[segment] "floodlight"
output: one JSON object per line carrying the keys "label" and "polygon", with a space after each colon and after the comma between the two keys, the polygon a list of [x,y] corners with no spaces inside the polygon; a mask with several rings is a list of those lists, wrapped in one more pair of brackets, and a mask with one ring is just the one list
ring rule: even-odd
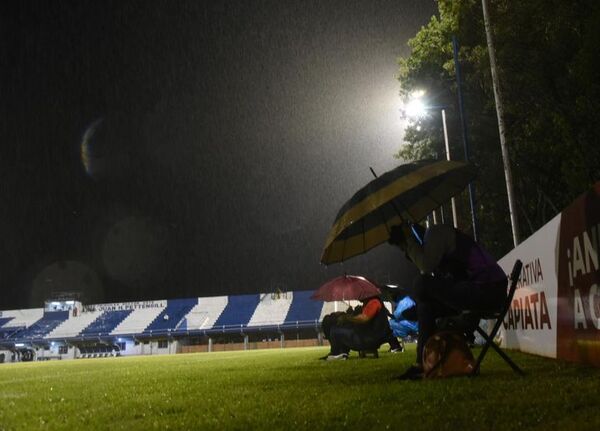
{"label": "floodlight", "polygon": [[410,118],[419,118],[423,117],[426,113],[426,108],[424,102],[420,98],[416,98],[409,101],[405,106],[405,114]]}

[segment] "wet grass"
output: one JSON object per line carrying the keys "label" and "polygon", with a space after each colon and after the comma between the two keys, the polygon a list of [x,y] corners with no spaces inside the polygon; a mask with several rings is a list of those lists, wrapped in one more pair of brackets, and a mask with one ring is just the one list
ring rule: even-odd
{"label": "wet grass", "polygon": [[0,430],[43,429],[258,429],[263,430],[380,429],[434,430],[457,429],[475,430],[540,429],[600,430],[599,402],[600,370],[512,352],[511,357],[528,372],[524,379],[518,376],[491,351],[487,357],[479,377],[415,382],[401,382],[392,380],[414,360],[414,350],[403,354],[381,353],[379,359],[358,359],[355,353],[349,361],[327,362],[315,359],[327,353],[325,348],[301,348],[297,349],[210,353],[163,356],[95,359],[38,363],[4,364],[0,367]]}

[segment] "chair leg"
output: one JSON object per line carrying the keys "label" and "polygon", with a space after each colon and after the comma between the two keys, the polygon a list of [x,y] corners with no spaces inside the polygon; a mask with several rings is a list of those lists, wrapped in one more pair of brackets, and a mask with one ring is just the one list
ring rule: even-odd
{"label": "chair leg", "polygon": [[486,342],[477,358],[476,364],[472,373],[473,375],[477,375],[479,372],[480,367],[481,363],[487,352],[490,346],[490,343],[494,341],[489,337],[487,333],[484,331],[478,326],[477,325],[476,331],[484,338]]}
{"label": "chair leg", "polygon": [[492,336],[489,335],[479,327],[475,328],[479,334],[487,341],[479,355],[474,369],[472,373],[474,375],[478,374],[481,363],[489,348],[492,347],[508,364],[513,370],[513,371],[522,376],[526,375],[502,350],[494,341]]}

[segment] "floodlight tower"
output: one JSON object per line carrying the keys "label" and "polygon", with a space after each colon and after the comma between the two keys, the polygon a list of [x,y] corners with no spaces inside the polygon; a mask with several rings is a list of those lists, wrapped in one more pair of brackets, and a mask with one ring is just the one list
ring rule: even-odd
{"label": "floodlight tower", "polygon": [[[404,112],[404,115],[409,118],[421,118],[426,116],[427,112],[440,109],[442,117],[443,133],[445,146],[446,158],[449,162],[451,160],[445,111],[446,107],[444,106],[433,106],[427,105],[424,101],[425,91],[420,90],[412,93],[410,98],[406,104]],[[457,220],[457,216],[455,198],[451,197],[451,202],[453,221],[453,226],[456,228],[458,224]],[[435,218],[435,212],[434,214],[434,220]]]}

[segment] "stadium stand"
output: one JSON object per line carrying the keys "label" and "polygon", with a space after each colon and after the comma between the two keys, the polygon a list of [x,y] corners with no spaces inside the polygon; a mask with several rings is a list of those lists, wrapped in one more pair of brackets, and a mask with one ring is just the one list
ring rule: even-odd
{"label": "stadium stand", "polygon": [[[12,361],[86,358],[125,355],[163,354],[194,351],[213,351],[220,348],[263,348],[270,343],[282,347],[288,342],[292,345],[315,345],[299,343],[304,340],[322,344],[318,331],[322,316],[335,310],[335,304],[310,300],[311,291],[282,292],[278,291],[273,293],[132,302],[111,304],[79,304],[79,314],[72,310],[33,309],[4,311],[0,312],[0,349],[11,354]],[[349,303],[339,303],[337,309],[345,310]]]}
{"label": "stadium stand", "polygon": [[191,299],[176,299],[167,301],[167,307],[162,310],[158,315],[144,331],[145,334],[163,333],[175,330],[179,328],[181,323],[184,318],[198,303],[198,298],[193,298]]}
{"label": "stadium stand", "polygon": [[284,321],[292,303],[293,293],[290,292],[279,298],[277,296],[270,294],[264,294],[257,305],[253,314],[248,323],[247,327],[270,326],[280,326]]}
{"label": "stadium stand", "polygon": [[320,321],[321,317],[321,313],[324,307],[322,302],[311,300],[312,291],[298,291],[293,293],[293,299],[285,319],[284,324],[286,326],[314,326],[316,322]]}
{"label": "stadium stand", "polygon": [[7,324],[9,322],[15,318],[13,317],[0,317],[0,328]]}
{"label": "stadium stand", "polygon": [[103,311],[90,311],[88,312],[84,312],[75,317],[71,317],[63,322],[52,331],[45,336],[49,339],[56,338],[74,337],[78,335],[101,315]]}
{"label": "stadium stand", "polygon": [[217,297],[198,298],[198,302],[183,319],[179,329],[181,331],[190,331],[203,330],[212,328],[226,307],[228,302],[228,296],[219,296]]}
{"label": "stadium stand", "polygon": [[22,327],[15,327],[7,324],[15,318],[11,317],[2,317],[4,318],[0,318],[0,340],[4,339],[8,339],[11,336],[17,331],[18,331],[24,328]]}
{"label": "stadium stand", "polygon": [[59,325],[68,319],[69,313],[68,311],[48,311],[43,313],[43,317],[25,329],[15,334],[12,338],[23,339],[37,339],[42,338],[53,330]]}
{"label": "stadium stand", "polygon": [[140,334],[143,332],[162,311],[165,307],[151,307],[149,308],[135,309],[116,327],[112,330],[111,335]]}
{"label": "stadium stand", "polygon": [[2,312],[2,318],[12,318],[9,322],[4,325],[0,325],[0,328],[4,329],[9,328],[19,328],[28,327],[38,321],[44,316],[44,311],[41,307],[36,309],[14,310],[6,311]]}
{"label": "stadium stand", "polygon": [[80,335],[94,335],[98,336],[109,335],[126,317],[132,313],[132,310],[113,310],[111,311],[106,311],[103,313],[80,333]]}
{"label": "stadium stand", "polygon": [[231,329],[236,330],[247,325],[260,301],[260,295],[256,294],[250,294],[248,295],[244,295],[230,296],[227,305],[215,323],[213,327],[214,330],[219,330],[226,331]]}

